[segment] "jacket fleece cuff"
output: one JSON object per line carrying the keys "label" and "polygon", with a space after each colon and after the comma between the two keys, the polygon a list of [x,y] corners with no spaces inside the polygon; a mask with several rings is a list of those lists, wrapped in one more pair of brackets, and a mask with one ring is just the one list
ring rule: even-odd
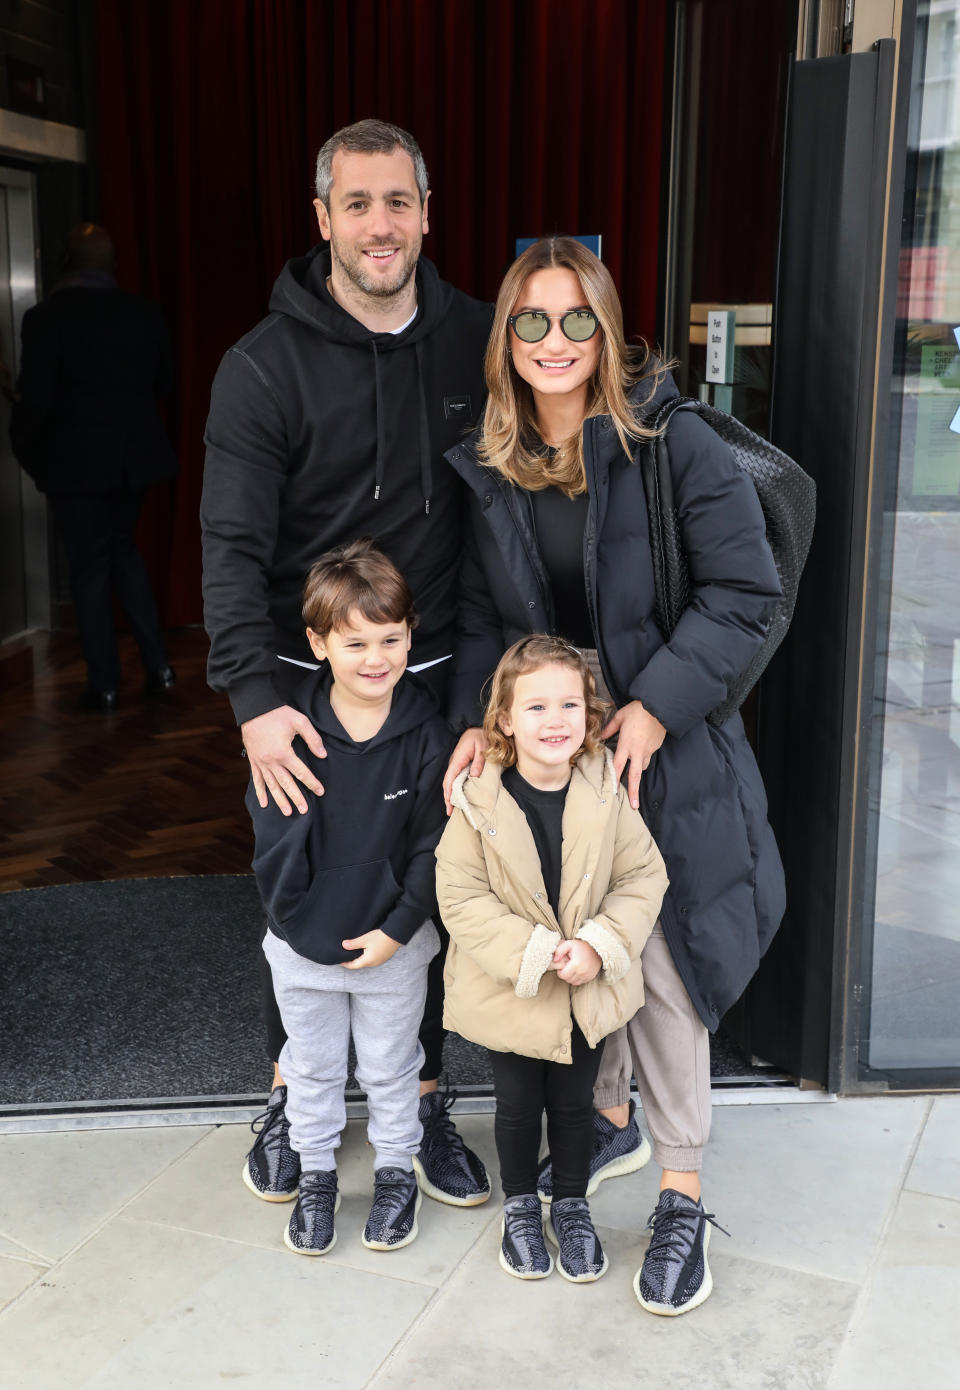
{"label": "jacket fleece cuff", "polygon": [[247,677],[229,687],[227,693],[238,726],[273,709],[279,708],[287,702],[277,691],[270,676],[265,674]]}
{"label": "jacket fleece cuff", "polygon": [[554,952],[561,939],[559,933],[539,923],[534,928],[523,955],[515,989],[517,998],[532,998],[537,994],[542,977],[552,962]]}
{"label": "jacket fleece cuff", "polygon": [[604,980],[609,985],[616,984],[626,975],[631,965],[629,954],[614,933],[596,921],[589,919],[583,923],[575,934],[576,938],[581,939],[594,949],[601,958]]}

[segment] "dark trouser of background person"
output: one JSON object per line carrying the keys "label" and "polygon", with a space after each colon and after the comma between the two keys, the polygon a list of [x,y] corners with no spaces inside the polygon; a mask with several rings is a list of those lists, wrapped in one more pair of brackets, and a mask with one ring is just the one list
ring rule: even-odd
{"label": "dark trouser of background person", "polygon": [[113,596],[117,596],[138,646],[145,673],[146,694],[159,693],[173,684],[174,679],[160,632],[157,609],[146,568],[135,543],[135,531],[145,492],[125,489],[103,493],[50,493],[50,502],[68,561],[71,590],[82,651],[89,671],[84,701],[91,708],[109,709],[115,706],[120,679],[119,656],[113,614]]}

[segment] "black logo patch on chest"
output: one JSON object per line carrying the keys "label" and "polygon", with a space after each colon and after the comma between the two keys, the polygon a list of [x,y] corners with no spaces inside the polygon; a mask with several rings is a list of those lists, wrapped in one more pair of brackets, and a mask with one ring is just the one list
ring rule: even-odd
{"label": "black logo patch on chest", "polygon": [[471,397],[468,393],[464,395],[448,396],[443,397],[444,415],[446,420],[458,420],[464,422],[472,421],[472,408]]}

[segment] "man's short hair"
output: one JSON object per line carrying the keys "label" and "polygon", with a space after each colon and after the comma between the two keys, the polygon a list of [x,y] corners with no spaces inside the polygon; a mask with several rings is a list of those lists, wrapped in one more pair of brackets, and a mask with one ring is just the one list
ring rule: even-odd
{"label": "man's short hair", "polygon": [[413,163],[416,182],[422,206],[429,188],[428,174],[422,152],[413,137],[401,127],[376,119],[368,118],[337,131],[322,145],[317,158],[315,184],[317,197],[329,211],[330,190],[332,185],[332,166],[334,155],[341,150],[351,153],[370,154],[389,154],[400,148],[409,155]]}
{"label": "man's short hair", "polygon": [[379,624],[406,622],[411,631],[418,621],[411,591],[401,573],[368,536],[326,552],[311,568],[306,578],[302,606],[302,616],[306,625],[322,638],[331,631],[348,627],[350,614],[357,609],[368,622]]}

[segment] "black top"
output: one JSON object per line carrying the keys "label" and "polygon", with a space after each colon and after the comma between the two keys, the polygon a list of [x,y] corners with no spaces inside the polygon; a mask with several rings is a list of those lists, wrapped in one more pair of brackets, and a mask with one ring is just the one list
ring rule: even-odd
{"label": "black top", "polygon": [[158,413],[158,399],[173,388],[173,368],[170,344],[160,307],[147,300],[118,290],[108,276],[87,276],[92,287],[83,288],[84,276],[72,276],[23,316],[22,355],[17,400],[11,422],[11,441],[19,461],[43,492],[101,494],[128,488],[139,491],[176,474],[177,458]]}
{"label": "black top", "polygon": [[330,250],[320,247],[284,267],[270,299],[271,314],[225,354],[213,384],[201,507],[205,623],[211,642],[207,676],[214,689],[227,691],[239,723],[285,703],[273,680],[276,654],[310,662],[300,611],[304,574],[323,551],[362,535],[372,535],[403,574],[412,591],[419,617],[410,660],[414,665],[447,656],[453,649],[457,578],[462,553],[460,480],[442,457],[483,410],[483,359],[492,310],[443,283],[430,263],[421,256],[416,273],[418,313],[400,334],[371,332],[336,304],[326,289]]}
{"label": "black top", "polygon": [[253,867],[271,931],[302,956],[322,964],[336,964],[357,958],[359,951],[345,951],[340,943],[377,927],[403,945],[436,910],[434,852],[445,824],[442,782],[450,751],[451,735],[427,687],[409,672],[397,683],[386,722],[372,738],[358,743],[347,734],[330,705],[331,676],[327,665],[306,677],[292,702],[321,734],[328,756],[320,761],[297,739],[295,750],[323,781],[325,796],[307,794],[308,812],[284,817],[272,800],[262,809],[250,783],[245,797],[255,833]]}
{"label": "black top", "polygon": [[548,900],[555,914],[559,917],[559,901],[562,855],[562,820],[568,785],[558,790],[544,790],[534,787],[521,776],[516,767],[510,767],[502,774],[502,784],[523,811],[531,830],[539,857]]}
{"label": "black top", "polygon": [[552,486],[531,493],[535,525],[541,558],[549,578],[553,598],[556,624],[559,633],[576,646],[592,648],[595,644],[587,603],[583,563],[583,539],[589,504],[586,492],[572,499],[558,488]]}

